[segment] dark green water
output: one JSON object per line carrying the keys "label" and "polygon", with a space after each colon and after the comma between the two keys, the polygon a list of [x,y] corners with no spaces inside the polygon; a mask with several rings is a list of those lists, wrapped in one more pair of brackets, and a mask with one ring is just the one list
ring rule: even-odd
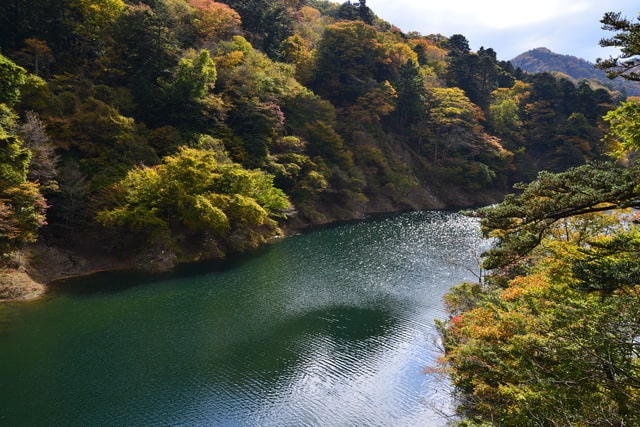
{"label": "dark green water", "polygon": [[0,425],[80,425],[84,426],[191,425],[226,426],[432,426],[447,425],[441,412],[451,412],[446,380],[422,372],[439,354],[432,319],[444,316],[441,297],[451,285],[473,277],[468,268],[474,269],[480,242],[475,221],[452,213],[423,212],[376,218],[366,221],[329,227],[280,241],[254,254],[222,264],[191,267],[175,274],[152,278],[129,274],[106,274],[74,281],[39,302],[0,305]]}

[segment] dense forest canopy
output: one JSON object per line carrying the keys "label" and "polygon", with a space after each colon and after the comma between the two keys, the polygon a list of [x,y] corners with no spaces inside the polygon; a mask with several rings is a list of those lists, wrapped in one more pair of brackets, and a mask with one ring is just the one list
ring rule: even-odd
{"label": "dense forest canopy", "polygon": [[[358,217],[368,212],[489,205],[517,186],[502,202],[469,213],[479,217],[484,235],[495,242],[483,259],[482,280],[454,288],[446,298],[451,317],[440,325],[446,352],[442,362],[457,390],[465,425],[631,425],[640,423],[639,228],[640,188],[638,164],[640,109],[638,101],[585,80],[577,81],[558,73],[526,73],[501,60],[490,46],[472,52],[464,35],[406,33],[378,17],[365,1],[340,3],[318,0],[223,1],[199,0],[11,0],[0,5],[0,299],[17,295],[6,273],[37,270],[39,243],[51,254],[60,250],[66,258],[110,255],[129,267],[164,270],[180,262],[216,258],[253,248],[283,233],[282,229]],[[639,25],[613,12],[605,15],[601,23],[616,34],[601,45],[621,47],[621,55],[597,64],[614,76],[638,81]]]}
{"label": "dense forest canopy", "polygon": [[624,100],[621,94],[549,74],[528,74],[497,58],[491,47],[472,52],[464,35],[406,33],[378,17],[366,2],[161,0],[17,0],[0,3],[0,136],[3,140],[0,197],[0,239],[3,268],[24,268],[25,257],[16,255],[34,241],[70,251],[91,248],[128,259],[133,252],[138,267],[169,268],[177,262],[220,256],[254,247],[281,233],[280,229],[361,216],[368,212],[472,206],[496,201],[517,182],[533,180],[540,170],[559,171],[605,157],[601,139],[608,124],[601,117]]}
{"label": "dense forest canopy", "polygon": [[562,74],[571,78],[579,82],[583,81],[587,81],[595,87],[601,86],[608,89],[622,92],[629,96],[640,96],[640,82],[636,82],[628,79],[613,79],[607,78],[607,72],[594,66],[592,62],[570,55],[564,55],[553,52],[546,48],[536,48],[521,54],[511,59],[510,61],[514,67],[518,67],[527,72],[532,73],[550,72]]}
{"label": "dense forest canopy", "polygon": [[[462,284],[452,289],[446,298],[450,319],[439,323],[445,349],[441,367],[450,375],[459,397],[459,412],[466,417],[460,425],[570,425],[575,426],[608,425],[630,426],[640,424],[640,216],[640,165],[636,159],[640,147],[640,103],[632,98],[602,116],[610,126],[606,139],[611,153],[617,160],[592,162],[555,173],[543,171],[531,183],[518,185],[519,192],[508,195],[501,203],[468,212],[479,218],[484,236],[493,240],[493,246],[481,256],[483,272],[480,282]],[[640,80],[636,69],[638,64],[640,27],[615,13],[607,13],[601,22],[616,35],[602,41],[600,45],[621,47],[621,56],[597,64],[612,75],[635,81]]]}

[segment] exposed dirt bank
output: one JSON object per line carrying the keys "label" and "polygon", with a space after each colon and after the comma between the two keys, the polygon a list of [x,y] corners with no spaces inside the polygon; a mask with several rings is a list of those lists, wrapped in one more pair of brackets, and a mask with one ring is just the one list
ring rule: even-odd
{"label": "exposed dirt bank", "polygon": [[[161,271],[162,259],[154,259],[155,265],[141,266],[137,254],[131,254],[125,258],[119,258],[100,248],[99,237],[82,236],[64,245],[48,245],[40,242],[23,249],[17,256],[11,268],[0,269],[0,301],[24,301],[39,298],[46,294],[48,284],[63,279],[87,275],[103,271],[126,270],[140,270]],[[492,203],[498,200],[502,195],[483,193],[467,194],[456,191],[441,191],[446,197],[436,197],[426,192],[418,192],[394,203],[383,197],[371,197],[368,203],[356,210],[343,209],[338,206],[326,206],[316,218],[303,220],[299,218],[293,218],[282,226],[286,236],[296,234],[306,228],[331,223],[337,221],[361,219],[371,214],[438,209],[460,209]],[[168,263],[168,270],[175,265]]]}
{"label": "exposed dirt bank", "polygon": [[46,291],[46,286],[33,280],[30,275],[25,272],[9,269],[0,271],[0,301],[29,300],[41,297]]}

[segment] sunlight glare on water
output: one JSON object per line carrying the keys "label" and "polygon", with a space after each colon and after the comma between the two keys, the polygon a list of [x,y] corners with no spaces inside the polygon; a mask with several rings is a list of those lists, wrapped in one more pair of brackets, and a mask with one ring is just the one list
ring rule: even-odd
{"label": "sunlight glare on water", "polygon": [[478,254],[485,248],[475,220],[448,212],[416,212],[330,226],[287,238],[249,256],[207,266],[193,266],[171,275],[147,277],[136,274],[106,274],[62,284],[59,291],[38,302],[7,305],[0,310],[0,377],[4,383],[0,391],[0,425],[220,425],[237,426],[444,426],[452,409],[447,380],[424,372],[439,354],[433,319],[443,317],[442,297],[450,286],[475,277]]}

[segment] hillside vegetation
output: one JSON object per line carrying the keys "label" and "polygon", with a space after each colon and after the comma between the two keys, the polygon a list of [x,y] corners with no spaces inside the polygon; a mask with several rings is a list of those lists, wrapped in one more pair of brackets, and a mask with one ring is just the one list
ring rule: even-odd
{"label": "hillside vegetation", "polygon": [[[520,185],[500,203],[467,212],[479,218],[483,235],[492,239],[492,247],[483,254],[479,281],[453,287],[445,298],[450,319],[439,323],[445,351],[441,366],[449,375],[456,390],[458,410],[465,418],[459,424],[463,426],[640,426],[640,220],[640,165],[637,160],[640,149],[640,102],[631,98],[602,117],[610,125],[607,138],[617,161],[593,162],[555,173],[542,171],[533,182]],[[640,82],[637,59],[640,52],[640,22],[630,21],[611,11],[602,18],[603,27],[616,33],[600,44],[620,48],[621,56],[597,63],[611,76]]]}
{"label": "hillside vegetation", "polygon": [[611,90],[625,93],[628,96],[640,96],[640,83],[622,79],[612,80],[608,78],[605,71],[595,67],[593,63],[577,57],[569,55],[563,55],[555,53],[546,48],[537,48],[521,54],[517,56],[510,61],[514,67],[520,68],[524,71],[530,73],[540,73],[544,72],[555,73],[561,73],[579,82],[585,80],[589,82],[594,86],[603,86]]}
{"label": "hillside vegetation", "polygon": [[[574,69],[530,73],[498,59],[492,48],[471,51],[464,35],[406,33],[377,17],[364,1],[340,3],[314,0],[143,0],[11,0],[0,5],[0,300],[38,294],[34,279],[42,283],[64,275],[111,268],[171,269],[177,263],[222,257],[254,248],[297,227],[362,216],[370,212],[486,206],[466,213],[478,217],[483,235],[494,243],[483,255],[476,282],[454,286],[445,299],[450,318],[439,323],[444,352],[439,368],[452,379],[462,426],[640,425],[640,165],[640,103],[587,77],[572,76]],[[621,48],[621,56],[597,62],[608,76],[639,82],[640,25],[610,11],[600,22],[615,34],[600,45]],[[551,55],[553,61],[566,67],[571,61]],[[549,56],[549,51],[537,50],[535,56]]]}
{"label": "hillside vegetation", "polygon": [[254,248],[289,229],[341,219],[356,218],[370,212],[478,206],[496,201],[517,182],[532,180],[540,170],[560,171],[602,157],[603,115],[621,101],[616,93],[548,73],[527,74],[498,59],[492,48],[471,51],[465,36],[408,33],[378,18],[365,2],[340,4],[325,1],[97,0],[17,0],[0,3],[0,247],[4,271],[27,271],[41,281],[93,269],[128,267],[163,270],[181,262],[220,257]]}

